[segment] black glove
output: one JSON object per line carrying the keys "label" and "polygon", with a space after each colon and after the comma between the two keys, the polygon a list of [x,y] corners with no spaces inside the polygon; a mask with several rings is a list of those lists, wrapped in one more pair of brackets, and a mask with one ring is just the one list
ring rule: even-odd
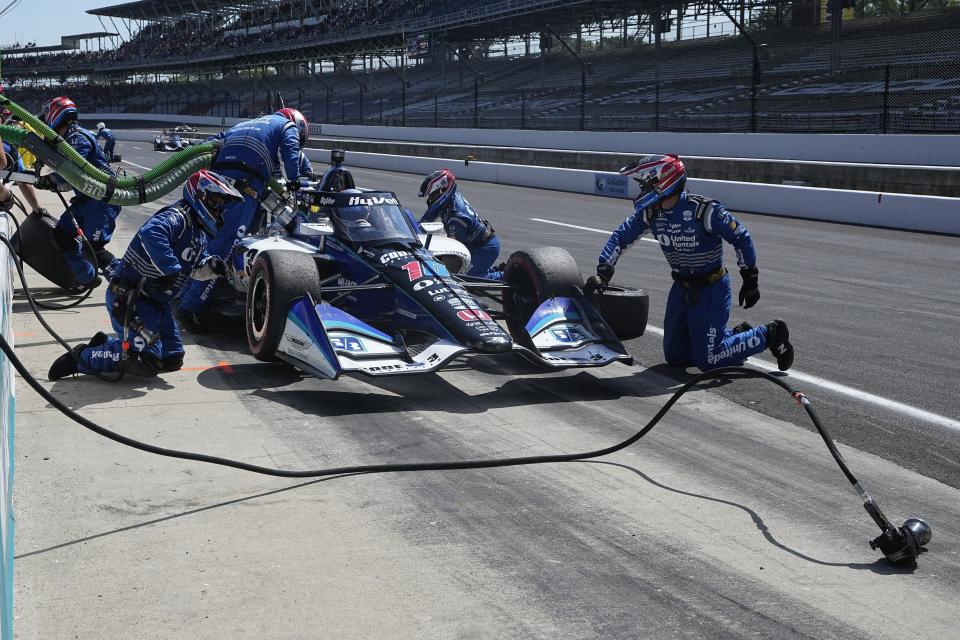
{"label": "black glove", "polygon": [[299,180],[290,180],[286,182],[286,189],[291,192],[299,190],[301,188],[301,184]]}
{"label": "black glove", "polygon": [[759,301],[760,293],[758,286],[758,270],[755,266],[751,268],[741,268],[740,272],[743,282],[739,292],[739,306],[745,309],[751,308]]}
{"label": "black glove", "polygon": [[608,285],[613,276],[615,271],[614,266],[607,263],[600,263],[597,268],[597,276],[603,281],[604,285]]}
{"label": "black glove", "polygon": [[208,266],[212,272],[218,276],[223,277],[227,275],[227,263],[221,258],[217,256],[212,256],[205,261],[204,266]]}
{"label": "black glove", "polygon": [[54,174],[48,174],[38,177],[34,185],[35,189],[57,191],[60,183],[54,176]]}
{"label": "black glove", "polygon": [[166,291],[174,287],[179,276],[179,272],[166,275],[155,279],[153,284],[157,291]]}
{"label": "black glove", "polygon": [[602,293],[606,286],[606,284],[600,276],[594,275],[589,277],[586,281],[583,289],[585,294],[589,295]]}

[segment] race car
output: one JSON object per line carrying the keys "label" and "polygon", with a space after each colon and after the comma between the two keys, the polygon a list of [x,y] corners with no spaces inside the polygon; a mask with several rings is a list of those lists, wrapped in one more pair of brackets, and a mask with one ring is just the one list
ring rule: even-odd
{"label": "race car", "polygon": [[169,134],[165,129],[162,134],[155,136],[153,146],[155,151],[172,152],[181,151],[193,143],[188,139],[183,138],[176,132]]}
{"label": "race car", "polygon": [[185,124],[181,124],[174,127],[174,133],[195,133],[198,127]]}
{"label": "race car", "polygon": [[[590,367],[633,361],[618,337],[580,287],[584,280],[573,258],[564,249],[549,247],[516,252],[509,257],[502,282],[463,275],[469,266],[469,250],[450,238],[418,233],[417,225],[393,192],[364,190],[324,191],[314,184],[297,190],[295,222],[268,224],[264,232],[241,239],[228,262],[228,280],[244,300],[244,324],[249,350],[261,361],[281,360],[323,379],[336,379],[345,371],[377,376],[434,372],[463,354],[518,354],[547,368]],[[631,331],[642,333],[646,323],[646,293],[636,292],[644,304],[632,306]]]}

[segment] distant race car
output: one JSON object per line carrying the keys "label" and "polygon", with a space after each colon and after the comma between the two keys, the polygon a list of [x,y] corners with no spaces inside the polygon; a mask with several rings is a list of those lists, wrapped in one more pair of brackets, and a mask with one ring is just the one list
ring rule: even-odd
{"label": "distant race car", "polygon": [[197,127],[185,124],[175,126],[173,130],[176,133],[193,133],[197,131]]}
{"label": "distant race car", "polygon": [[177,133],[168,133],[165,129],[162,134],[155,136],[153,143],[154,151],[173,152],[181,151],[193,143],[188,139],[183,138]]}
{"label": "distant race car", "polygon": [[[592,367],[633,360],[594,303],[604,306],[603,296],[589,298],[581,292],[582,276],[573,258],[563,248],[547,247],[515,252],[508,260],[502,282],[463,275],[470,265],[468,249],[454,239],[418,232],[412,214],[402,209],[394,192],[364,190],[323,191],[314,183],[296,192],[298,222],[287,224],[287,231],[274,222],[265,232],[242,238],[228,262],[228,280],[244,301],[244,322],[248,345],[255,358],[267,361],[279,359],[321,378],[335,379],[344,372],[358,372],[374,376],[433,372],[460,355],[518,353],[535,363],[549,368]],[[628,338],[642,334],[647,320],[647,296],[640,290],[611,306]]]}

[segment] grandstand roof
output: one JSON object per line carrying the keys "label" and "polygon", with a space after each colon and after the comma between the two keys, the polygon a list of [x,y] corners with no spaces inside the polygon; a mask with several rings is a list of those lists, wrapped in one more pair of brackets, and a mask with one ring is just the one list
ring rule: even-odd
{"label": "grandstand roof", "polygon": [[87,13],[92,15],[141,20],[158,20],[219,12],[237,12],[275,4],[270,0],[139,0],[131,2],[88,10]]}

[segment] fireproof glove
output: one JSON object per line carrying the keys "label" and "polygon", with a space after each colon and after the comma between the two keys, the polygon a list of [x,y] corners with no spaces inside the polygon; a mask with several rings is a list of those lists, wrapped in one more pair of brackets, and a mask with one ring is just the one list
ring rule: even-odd
{"label": "fireproof glove", "polygon": [[751,268],[741,268],[740,272],[743,282],[739,292],[739,306],[745,309],[751,308],[759,301],[760,293],[758,286],[758,270],[755,266]]}
{"label": "fireproof glove", "polygon": [[614,266],[607,263],[600,263],[597,268],[597,276],[603,281],[604,285],[608,284],[612,278],[614,274],[615,270]]}

